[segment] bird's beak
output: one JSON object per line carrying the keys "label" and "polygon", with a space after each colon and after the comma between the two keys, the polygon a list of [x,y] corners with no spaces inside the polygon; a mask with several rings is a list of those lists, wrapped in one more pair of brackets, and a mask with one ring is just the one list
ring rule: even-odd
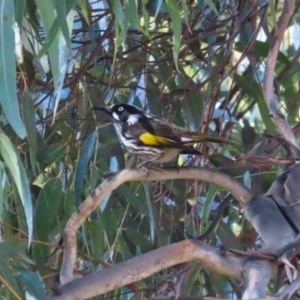
{"label": "bird's beak", "polygon": [[111,107],[109,106],[95,106],[91,108],[94,110],[99,110],[104,112],[110,115],[111,115]]}

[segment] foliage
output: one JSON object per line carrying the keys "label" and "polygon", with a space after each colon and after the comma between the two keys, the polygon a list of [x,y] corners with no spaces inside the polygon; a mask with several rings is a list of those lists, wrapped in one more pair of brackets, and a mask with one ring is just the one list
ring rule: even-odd
{"label": "foliage", "polygon": [[[49,256],[60,240],[66,222],[82,201],[102,182],[106,173],[136,166],[137,159],[123,152],[113,129],[103,115],[91,111],[91,106],[123,102],[134,104],[153,114],[161,116],[178,125],[202,132],[227,137],[237,142],[240,146],[197,145],[203,157],[179,157],[179,164],[217,167],[260,192],[265,191],[281,169],[281,159],[287,154],[279,146],[262,137],[263,133],[275,134],[275,127],[270,118],[261,89],[265,60],[270,46],[264,37],[271,38],[281,5],[279,0],[274,7],[260,6],[258,1],[239,1],[236,6],[230,1],[132,1],[108,0],[80,1],[4,0],[1,9],[0,33],[1,41],[0,51],[2,126],[0,134],[1,178],[0,209],[3,241],[0,245],[0,295],[6,299],[24,298],[24,290],[39,300],[51,289],[55,289],[61,261],[61,249]],[[195,237],[204,232],[213,217],[216,207],[228,193],[214,185],[190,180],[176,180],[149,184],[137,182],[122,185],[104,201],[99,209],[92,214],[78,233],[78,264],[75,273],[80,275],[103,268],[157,248],[185,239],[185,232]],[[277,60],[277,84],[280,88],[281,104],[285,109],[289,123],[294,126],[298,121],[298,112],[299,52],[291,37],[287,37]],[[210,243],[218,246],[223,245],[242,250],[259,247],[254,230],[240,214],[237,201],[227,209]],[[202,268],[195,263],[185,281],[183,295],[240,296],[240,290],[229,279]],[[174,292],[173,279],[181,270],[175,266],[131,286],[110,292],[105,298],[124,299],[150,297]],[[299,16],[297,6],[289,31],[297,30],[294,25]],[[262,148],[252,148],[259,139],[267,141]],[[267,159],[258,159],[271,154],[277,158],[270,164]],[[20,47],[14,47],[13,36],[19,41]],[[29,248],[27,246],[33,232],[33,237]]]}

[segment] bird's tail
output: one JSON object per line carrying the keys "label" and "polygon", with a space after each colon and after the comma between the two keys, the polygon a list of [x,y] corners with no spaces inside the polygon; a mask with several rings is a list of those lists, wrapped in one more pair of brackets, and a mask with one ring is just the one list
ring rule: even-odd
{"label": "bird's tail", "polygon": [[191,143],[206,142],[217,143],[224,144],[237,145],[237,143],[228,139],[214,136],[202,134],[195,134],[188,138],[182,138],[182,142],[187,144]]}

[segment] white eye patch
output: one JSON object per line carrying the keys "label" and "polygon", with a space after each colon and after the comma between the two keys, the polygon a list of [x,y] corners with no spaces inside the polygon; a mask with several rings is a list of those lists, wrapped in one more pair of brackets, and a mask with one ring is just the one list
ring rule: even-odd
{"label": "white eye patch", "polygon": [[118,121],[120,121],[119,116],[118,117],[117,113],[113,112],[112,115],[112,117]]}

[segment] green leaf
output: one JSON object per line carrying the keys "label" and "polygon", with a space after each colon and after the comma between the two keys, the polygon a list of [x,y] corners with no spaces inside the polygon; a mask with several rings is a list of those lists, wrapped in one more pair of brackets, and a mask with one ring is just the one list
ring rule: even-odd
{"label": "green leaf", "polygon": [[25,0],[14,0],[15,14],[15,20],[17,23],[19,27],[21,33],[23,26],[23,17],[25,9]]}
{"label": "green leaf", "polygon": [[201,221],[200,230],[200,234],[205,233],[203,232],[207,229],[202,227],[204,226],[202,225],[207,225],[208,220],[209,216],[210,208],[212,202],[213,202],[215,195],[219,188],[217,185],[213,184],[211,184],[207,193],[205,200],[203,204],[201,215]]}
{"label": "green leaf", "polygon": [[[254,54],[257,56],[266,58],[268,55],[270,46],[269,43],[262,41],[255,41],[254,46]],[[290,59],[281,51],[279,51],[277,59],[281,62],[287,65],[290,65]],[[243,52],[245,49],[243,47],[241,42],[237,42],[235,46],[235,50],[241,52]]]}
{"label": "green leaf", "polygon": [[28,182],[25,170],[17,152],[10,140],[1,130],[0,133],[0,153],[4,161],[9,169],[17,187],[24,209],[25,214],[26,216],[26,220],[28,228],[28,244],[30,245],[32,237],[33,225],[33,213],[31,196]]}
{"label": "green leaf", "polygon": [[39,60],[40,59],[45,55],[46,55],[49,50],[50,47],[53,43],[58,33],[59,28],[57,23],[58,22],[54,23],[50,30],[49,34],[47,35],[47,39],[42,46],[42,47],[39,51],[37,55],[35,56],[35,60]]}
{"label": "green leaf", "polygon": [[148,0],[143,0],[141,1],[142,3],[142,9],[144,25],[145,33],[146,36],[149,37],[149,15],[146,5],[147,7]]}
{"label": "green leaf", "polygon": [[218,15],[218,11],[213,1],[211,0],[206,0],[204,1],[206,5],[207,5],[214,11],[216,15]]}
{"label": "green leaf", "polygon": [[48,237],[51,231],[55,225],[57,215],[56,210],[61,199],[62,188],[60,180],[56,178],[51,178],[45,185],[42,189],[38,197],[35,212],[35,223],[36,237],[44,241],[48,241]]}
{"label": "green leaf", "polygon": [[80,0],[80,2],[82,13],[87,24],[90,25],[88,10],[88,0]]}
{"label": "green leaf", "polygon": [[26,249],[26,242],[12,241],[5,241],[0,243],[0,259],[1,263],[0,263],[1,265],[2,261],[6,261],[15,257],[21,252],[25,251]]}
{"label": "green leaf", "polygon": [[[48,242],[50,234],[57,224],[57,212],[59,204],[62,199],[61,195],[62,193],[61,183],[59,179],[53,178],[48,180],[41,190],[38,197],[35,210],[35,237],[42,241]],[[34,244],[32,248],[33,248],[33,255],[35,260],[37,264],[43,264],[45,259],[49,253],[49,247],[45,245],[39,244]]]}
{"label": "green leaf", "polygon": [[88,244],[90,248],[90,255],[94,256],[95,257],[103,257],[104,251],[105,240],[104,236],[103,227],[98,224],[99,223],[95,224],[94,222],[86,222],[85,227],[85,232],[89,234],[86,235],[92,237],[92,239],[88,241]]}
{"label": "green leaf", "polygon": [[6,116],[2,115],[0,115],[0,122],[7,122],[7,120]]}
{"label": "green leaf", "polygon": [[[243,171],[239,169],[234,168],[235,161],[235,160],[232,159],[224,155],[217,153],[218,154],[213,154],[208,157],[209,160],[213,165],[214,166],[218,168],[224,168],[223,172],[234,177],[243,175]],[[231,165],[233,168],[230,168]]]}
{"label": "green leaf", "polygon": [[170,0],[166,0],[167,5],[169,9],[172,21],[173,35],[173,52],[174,62],[177,70],[180,72],[178,63],[180,47],[181,45],[181,21],[179,8],[178,3],[177,1]]}
{"label": "green leaf", "polygon": [[148,210],[146,206],[145,207],[146,198],[144,197],[139,197],[134,194],[128,187],[127,185],[120,185],[116,191],[119,196],[124,198],[127,199],[133,205],[140,210],[140,211],[151,219],[151,215],[150,215]]}
{"label": "green leaf", "polygon": [[82,190],[82,186],[87,170],[89,160],[94,150],[95,146],[96,137],[96,133],[94,132],[87,137],[82,146],[81,152],[81,156],[78,162],[76,170],[75,181],[75,200],[77,207],[80,203],[80,195]]}
{"label": "green leaf", "polygon": [[125,231],[125,232],[130,240],[137,246],[140,247],[143,252],[147,252],[153,250],[154,248],[153,244],[143,235],[138,231],[130,228],[126,228]]}
{"label": "green leaf", "polygon": [[24,290],[25,290],[32,296],[36,299],[45,299],[46,297],[44,286],[44,284],[40,277],[37,273],[27,270],[22,270],[18,275],[18,277],[22,285]]}
{"label": "green leaf", "polygon": [[53,163],[57,161],[63,157],[65,153],[66,149],[64,145],[60,144],[57,144],[47,149],[38,149],[37,152],[37,160],[42,163],[47,164]]}
{"label": "green leaf", "polygon": [[0,97],[0,102],[4,112],[7,117],[9,123],[20,138],[24,138],[26,135],[26,131],[20,116],[17,96],[16,83],[16,70],[15,47],[15,34],[14,30],[15,26],[13,17],[14,15],[14,5],[13,0],[3,0],[0,7],[0,16],[1,14],[0,22],[0,70],[1,74],[0,79],[0,88],[1,92]]}
{"label": "green leaf", "polygon": [[203,111],[203,104],[204,102],[200,97],[199,93],[190,93],[186,98],[186,103],[188,104],[188,108],[186,112],[189,122],[189,124],[190,128],[194,130],[199,127],[199,115],[202,115]]}
{"label": "green leaf", "polygon": [[124,5],[124,14],[125,18],[128,22],[129,23],[137,28],[139,28],[139,24],[138,9],[136,5],[136,1],[132,1],[128,0],[130,1],[126,1]]}
{"label": "green leaf", "polygon": [[[187,26],[189,27],[190,25],[189,26],[188,13],[187,0],[183,0],[181,1],[182,3],[182,7],[185,21]],[[190,31],[190,28],[189,29]]]}
{"label": "green leaf", "polygon": [[[57,39],[59,32],[60,34],[59,30],[61,30],[60,26],[60,22],[57,16],[53,21],[54,22],[47,25],[51,27],[49,27],[46,33],[47,39],[42,46],[35,58],[37,60],[39,59],[49,51],[49,48],[57,42],[55,39]],[[76,2],[76,0],[70,0],[66,2],[65,12],[66,14],[66,20],[65,20],[68,27],[68,36],[70,36],[70,33],[72,29],[72,24],[73,24],[71,20],[68,21],[69,17],[70,10],[71,10]],[[71,45],[70,44],[68,50],[70,50]],[[44,9],[42,9],[43,14],[44,13]],[[66,42],[68,39],[67,37]]]}
{"label": "green leaf", "polygon": [[121,234],[120,236],[119,234],[118,238],[117,238],[120,249],[120,251],[122,254],[124,260],[127,260],[133,257],[133,256],[130,251],[128,245],[129,244],[125,242]]}
{"label": "green leaf", "polygon": [[[117,48],[123,44],[125,42],[127,35],[128,26],[123,12],[123,8],[119,0],[109,0],[108,2],[110,5],[113,11],[115,18],[115,43],[116,47]],[[118,49],[116,49],[115,50],[115,55],[117,50]],[[118,29],[120,28],[121,30]]]}
{"label": "green leaf", "polygon": [[68,48],[71,49],[71,40],[69,27],[67,21],[67,16],[66,5],[65,1],[58,0],[54,0],[54,5],[56,10],[58,23],[61,30],[65,39],[66,43]]}
{"label": "green leaf", "polygon": [[63,211],[65,215],[64,218],[66,220],[68,220],[71,216],[76,210],[76,207],[74,203],[74,196],[73,191],[69,190],[66,190],[65,192],[65,196],[63,202],[64,207]]}
{"label": "green leaf", "polygon": [[264,97],[262,93],[260,85],[256,82],[250,74],[245,74],[247,75],[242,76],[236,73],[234,76],[234,79],[240,88],[248,95],[256,100],[260,111],[261,116],[267,129],[268,133],[273,134],[277,133],[276,132],[276,128],[269,115],[269,111],[264,99]]}
{"label": "green leaf", "polygon": [[[70,50],[60,37],[60,32],[56,30],[56,22],[58,22],[55,16],[55,10],[52,1],[36,0],[36,3],[39,10],[42,22],[44,26],[45,31],[48,42],[47,48],[49,44],[49,49],[48,49],[52,74],[55,88],[55,98],[56,98],[53,116],[53,120],[55,117],[59,102],[61,90],[64,82],[67,60],[70,55]],[[68,13],[68,7],[67,10]]]}
{"label": "green leaf", "polygon": [[278,27],[277,29],[276,15],[277,11],[276,13],[275,1],[271,1],[269,2],[270,10],[270,18],[268,18],[269,23],[270,21],[270,26],[274,28],[275,28],[277,34]]}
{"label": "green leaf", "polygon": [[[266,42],[260,41],[255,41],[254,48],[254,54],[258,56],[267,57],[269,53],[270,44]],[[290,59],[281,51],[280,50],[277,57],[278,61],[290,66],[291,64]]]}
{"label": "green leaf", "polygon": [[220,222],[219,226],[218,226],[216,231],[217,235],[220,239],[228,248],[232,248],[240,250],[243,250],[243,246],[242,245],[238,239],[233,233],[229,225],[223,222]]}
{"label": "green leaf", "polygon": [[[6,283],[5,286],[9,287],[11,291],[15,294],[16,298],[18,295],[19,299],[24,299],[26,299],[25,298],[16,278],[10,267],[8,263],[8,261],[2,261],[0,265],[0,276],[4,279]],[[16,299],[14,298],[10,298],[6,297],[2,299]]]}
{"label": "green leaf", "polygon": [[26,217],[25,215],[23,206],[18,193],[17,186],[14,184],[12,184],[11,189],[12,193],[16,203],[15,204],[16,221],[18,222],[18,230],[20,230],[20,232],[26,232],[27,228]]}
{"label": "green leaf", "polygon": [[35,170],[36,163],[37,143],[37,134],[35,118],[35,113],[34,102],[29,93],[27,90],[25,90],[22,99],[21,103],[22,115],[27,133],[27,138],[29,146],[30,152],[30,158],[32,170]]}
{"label": "green leaf", "polygon": [[119,25],[122,30],[125,29],[126,25],[125,21],[125,17],[124,15],[122,6],[119,0],[108,0],[108,2],[112,9],[115,17]]}
{"label": "green leaf", "polygon": [[47,161],[44,163],[48,163],[47,164],[55,162],[62,158],[65,153],[66,149],[64,145],[58,144],[50,148],[45,151],[45,153],[47,156]]}

